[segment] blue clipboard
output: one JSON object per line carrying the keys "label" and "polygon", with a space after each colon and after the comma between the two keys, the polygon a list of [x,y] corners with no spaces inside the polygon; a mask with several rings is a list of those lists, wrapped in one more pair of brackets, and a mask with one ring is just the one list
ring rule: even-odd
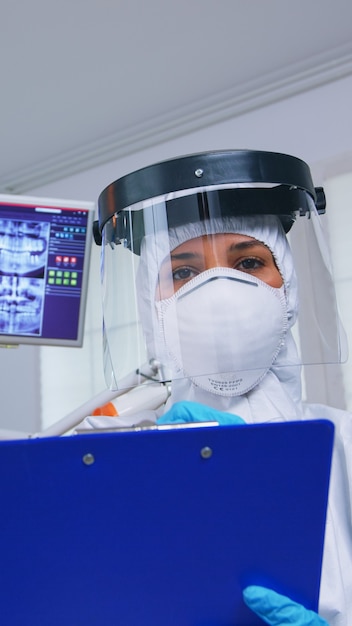
{"label": "blue clipboard", "polygon": [[4,442],[0,443],[0,602],[2,623],[20,626],[24,624],[80,626],[236,626],[262,623],[242,602],[242,589],[249,584],[265,585],[289,596],[316,611],[318,600],[334,425],[324,420],[313,421],[228,427],[186,428],[83,435],[68,437]]}

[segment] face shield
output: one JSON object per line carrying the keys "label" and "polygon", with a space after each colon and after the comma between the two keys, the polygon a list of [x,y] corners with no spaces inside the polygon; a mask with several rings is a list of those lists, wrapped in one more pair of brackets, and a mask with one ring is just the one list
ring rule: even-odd
{"label": "face shield", "polygon": [[[282,154],[248,151],[226,151],[187,156],[150,166],[117,180],[104,190],[99,199],[99,222],[95,224],[95,240],[102,245],[102,271],[104,331],[104,366],[107,385],[112,389],[122,389],[131,372],[139,372],[143,383],[151,374],[145,363],[152,364],[152,377],[162,382],[189,379],[197,386],[216,395],[233,396],[246,394],[259,384],[270,369],[285,379],[285,369],[302,364],[336,363],[341,361],[343,348],[328,251],[320,219],[326,207],[323,190],[314,188],[308,166],[301,160]],[[301,342],[299,328],[304,328],[310,341]],[[292,339],[292,330],[295,335],[297,350]],[[298,331],[295,326],[299,317]]]}

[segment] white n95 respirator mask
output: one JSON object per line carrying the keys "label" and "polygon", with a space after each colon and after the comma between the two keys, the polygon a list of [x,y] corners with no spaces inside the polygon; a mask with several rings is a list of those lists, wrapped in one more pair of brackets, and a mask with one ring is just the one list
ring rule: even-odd
{"label": "white n95 respirator mask", "polygon": [[288,325],[287,316],[287,309],[284,287],[276,288],[270,286],[255,277],[234,269],[216,267],[203,272],[183,286],[169,298],[156,302],[159,325],[159,345],[163,345],[164,351],[162,358],[167,359],[174,378],[188,377],[199,387],[214,394],[225,396],[237,396],[248,392],[258,384],[273,364],[284,342]]}

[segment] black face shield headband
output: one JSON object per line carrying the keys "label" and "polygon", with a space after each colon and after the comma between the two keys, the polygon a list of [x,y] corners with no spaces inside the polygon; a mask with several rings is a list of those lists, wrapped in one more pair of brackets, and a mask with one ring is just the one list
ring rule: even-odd
{"label": "black face shield headband", "polygon": [[318,212],[325,213],[325,198],[323,189],[314,187],[308,165],[303,161],[291,156],[277,153],[245,150],[231,150],[191,155],[162,162],[142,169],[123,177],[112,183],[99,196],[99,219],[94,225],[94,236],[97,244],[101,246],[103,229],[105,228],[105,240],[112,244],[122,244],[138,255],[145,231],[144,220],[149,207],[162,203],[166,208],[168,228],[211,218],[238,215],[253,215],[270,214],[278,216],[286,233],[290,229],[297,216],[309,214],[309,198],[313,199]]}

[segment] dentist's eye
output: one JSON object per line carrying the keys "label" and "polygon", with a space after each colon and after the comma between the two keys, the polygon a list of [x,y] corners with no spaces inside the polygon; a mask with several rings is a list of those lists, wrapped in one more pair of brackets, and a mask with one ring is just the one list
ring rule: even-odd
{"label": "dentist's eye", "polygon": [[197,273],[196,271],[188,267],[183,267],[173,271],[173,280],[176,281],[186,281],[191,279],[198,274]]}
{"label": "dentist's eye", "polygon": [[248,258],[243,259],[236,265],[236,269],[244,271],[250,271],[259,269],[263,267],[264,263],[260,260],[256,258],[250,257]]}

